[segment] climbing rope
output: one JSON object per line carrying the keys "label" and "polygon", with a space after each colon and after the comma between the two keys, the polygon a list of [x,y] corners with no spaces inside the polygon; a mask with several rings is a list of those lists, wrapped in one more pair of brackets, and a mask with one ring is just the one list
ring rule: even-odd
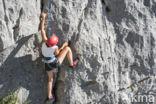
{"label": "climbing rope", "polygon": [[50,23],[50,1],[48,0],[48,23],[47,30],[48,36],[46,37],[50,37],[50,32],[51,30],[50,25],[49,21]]}

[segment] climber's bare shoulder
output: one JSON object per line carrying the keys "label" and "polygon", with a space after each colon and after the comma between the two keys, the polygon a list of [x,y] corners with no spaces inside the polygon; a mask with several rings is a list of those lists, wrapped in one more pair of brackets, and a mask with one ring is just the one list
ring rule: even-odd
{"label": "climber's bare shoulder", "polygon": [[59,54],[59,50],[58,46],[55,50],[55,55],[57,56]]}
{"label": "climber's bare shoulder", "polygon": [[47,41],[47,39],[42,38],[42,43],[46,43]]}

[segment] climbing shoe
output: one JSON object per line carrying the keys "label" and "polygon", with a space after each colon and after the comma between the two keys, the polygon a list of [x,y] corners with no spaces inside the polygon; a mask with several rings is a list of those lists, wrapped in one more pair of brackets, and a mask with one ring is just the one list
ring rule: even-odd
{"label": "climbing shoe", "polygon": [[73,66],[77,66],[79,61],[79,60],[78,56],[73,62]]}
{"label": "climbing shoe", "polygon": [[73,60],[73,66],[68,66],[73,69],[78,65],[80,59],[77,57]]}
{"label": "climbing shoe", "polygon": [[45,104],[53,104],[55,100],[54,96],[53,98],[49,98],[47,97],[45,101]]}

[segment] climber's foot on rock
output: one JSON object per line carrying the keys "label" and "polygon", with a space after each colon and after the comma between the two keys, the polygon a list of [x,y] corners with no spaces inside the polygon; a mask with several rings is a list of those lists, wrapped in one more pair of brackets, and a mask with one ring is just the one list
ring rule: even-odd
{"label": "climber's foot on rock", "polygon": [[73,66],[68,66],[73,69],[78,66],[80,60],[79,57],[76,57],[73,61]]}
{"label": "climber's foot on rock", "polygon": [[52,103],[56,100],[55,99],[54,97],[49,98],[48,96],[45,101],[46,104],[54,104]]}

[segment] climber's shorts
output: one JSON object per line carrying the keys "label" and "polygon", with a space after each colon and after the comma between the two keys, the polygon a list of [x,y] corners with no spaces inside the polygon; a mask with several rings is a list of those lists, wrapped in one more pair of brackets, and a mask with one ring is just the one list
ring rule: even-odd
{"label": "climber's shorts", "polygon": [[45,63],[45,69],[46,71],[50,71],[56,68],[60,67],[60,62],[56,59],[54,62],[50,63]]}

